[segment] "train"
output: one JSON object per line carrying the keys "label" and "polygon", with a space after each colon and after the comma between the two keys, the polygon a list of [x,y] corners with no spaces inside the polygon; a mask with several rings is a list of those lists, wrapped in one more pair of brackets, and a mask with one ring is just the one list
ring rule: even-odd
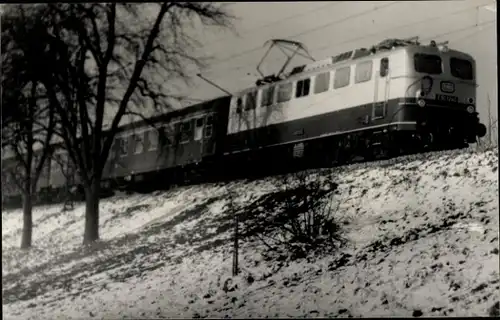
{"label": "train", "polygon": [[[108,189],[123,186],[148,186],[154,189],[165,187],[173,181],[196,181],[195,176],[211,181],[221,177],[248,176],[266,172],[286,171],[296,164],[300,168],[351,163],[357,158],[365,161],[430,150],[464,148],[486,135],[486,126],[479,121],[476,100],[476,60],[467,53],[449,48],[447,43],[420,43],[417,38],[405,39],[387,39],[369,48],[361,48],[295,67],[289,72],[265,77],[246,89],[181,109],[119,127],[103,173],[102,187]],[[67,157],[63,150],[50,158],[38,183],[38,191],[55,200],[54,191],[80,184]],[[13,187],[3,189],[5,184],[12,184],[5,168],[14,165],[15,160],[7,158],[4,162],[2,200],[20,197]]]}

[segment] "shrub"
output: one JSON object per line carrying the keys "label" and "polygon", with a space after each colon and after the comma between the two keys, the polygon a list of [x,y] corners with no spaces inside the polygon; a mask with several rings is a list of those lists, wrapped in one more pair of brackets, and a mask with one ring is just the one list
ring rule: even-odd
{"label": "shrub", "polygon": [[330,177],[321,179],[305,172],[301,172],[278,179],[279,186],[278,190],[260,198],[240,211],[243,217],[239,220],[244,222],[244,235],[257,237],[265,246],[264,255],[278,255],[282,258],[286,257],[292,259],[304,258],[311,254],[319,254],[334,251],[346,241],[343,235],[342,223],[337,220],[334,215],[338,208],[338,203],[334,206],[334,197],[337,184],[332,181]]}

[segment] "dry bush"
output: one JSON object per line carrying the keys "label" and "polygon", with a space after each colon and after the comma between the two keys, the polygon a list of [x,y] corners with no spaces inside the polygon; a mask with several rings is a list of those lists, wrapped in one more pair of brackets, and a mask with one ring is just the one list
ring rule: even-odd
{"label": "dry bush", "polygon": [[342,224],[334,215],[338,208],[339,203],[334,200],[335,192],[337,185],[329,177],[324,179],[314,178],[305,172],[301,172],[286,176],[278,180],[280,187],[276,191],[261,197],[249,205],[239,210],[241,216],[240,220],[244,225],[242,236],[247,237],[257,237],[265,247],[263,255],[270,258],[283,257],[293,259],[304,258],[310,255],[336,251],[345,241],[343,234]]}

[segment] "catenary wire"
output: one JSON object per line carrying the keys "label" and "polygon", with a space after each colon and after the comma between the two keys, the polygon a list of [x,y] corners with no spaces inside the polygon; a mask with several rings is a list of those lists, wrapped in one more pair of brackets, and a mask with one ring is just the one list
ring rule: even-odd
{"label": "catenary wire", "polygon": [[[329,3],[325,5],[318,7],[314,8],[310,10],[293,15],[282,18],[283,19],[274,20],[271,22],[258,26],[244,30],[240,33],[244,34],[247,34],[252,33],[258,30],[265,28],[282,23],[282,22],[303,16],[306,16],[318,11],[322,10],[328,7],[333,7],[338,5],[342,3],[340,2],[336,2],[332,3]],[[206,44],[208,45],[212,45],[219,42],[223,40],[227,40],[227,36],[217,38]]]}
{"label": "catenary wire", "polygon": [[[403,1],[397,1],[392,3],[381,6],[376,7],[341,19],[323,25],[319,27],[315,27],[304,31],[300,33],[288,36],[286,38],[298,37],[312,32],[320,30],[338,23],[345,22],[350,20],[361,16],[381,9],[386,8],[392,5],[402,2]],[[257,51],[262,49],[262,46],[256,46],[254,48],[239,52],[229,56],[223,58],[217,59],[211,65],[211,67],[225,63],[228,61],[238,58]]]}
{"label": "catenary wire", "polygon": [[[421,24],[426,22],[441,19],[443,18],[440,16],[438,17],[434,17],[427,19],[407,24],[400,26],[392,27],[379,32],[368,35],[361,36],[356,38],[321,47],[319,48],[320,52],[327,49],[327,48],[334,47],[353,42],[378,35],[378,34],[382,34],[394,29],[404,28],[415,25]],[[495,21],[490,21],[483,23],[474,25],[444,33],[445,34],[440,34],[429,37],[429,38],[440,37],[445,35],[463,31],[478,26],[491,23]],[[241,70],[247,68],[246,64],[245,66],[230,67],[228,68],[220,69],[216,71],[208,71],[212,74],[216,74],[222,72],[226,73],[229,71],[236,71]],[[466,8],[451,13],[449,16],[456,15],[467,11],[474,10],[477,6]],[[272,62],[277,62],[279,59],[273,59]]]}

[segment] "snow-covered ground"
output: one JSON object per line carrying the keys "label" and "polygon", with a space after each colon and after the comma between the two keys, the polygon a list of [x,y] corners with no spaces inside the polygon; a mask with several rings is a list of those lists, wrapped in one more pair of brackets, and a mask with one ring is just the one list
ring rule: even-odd
{"label": "snow-covered ground", "polygon": [[232,191],[233,201],[240,209],[280,188],[281,178],[187,187],[145,195],[118,195],[101,202],[100,231],[102,240],[92,250],[81,248],[84,206],[79,203],[73,211],[62,213],[61,206],[45,206],[34,209],[34,248],[27,253],[19,250],[22,221],[21,210],[2,213],[2,281],[3,315],[5,319],[49,319],[167,317],[299,317],[398,316],[487,316],[499,302],[499,273],[498,150],[484,152],[454,151],[408,157],[376,164],[359,164],[332,170],[308,171],[310,179],[331,179],[339,185],[333,196],[336,218],[343,223],[347,244],[336,252],[300,260],[270,261],[262,256],[263,245],[255,239],[243,239],[240,244],[240,276],[232,277],[232,230],[233,218],[228,206],[228,190]]}

